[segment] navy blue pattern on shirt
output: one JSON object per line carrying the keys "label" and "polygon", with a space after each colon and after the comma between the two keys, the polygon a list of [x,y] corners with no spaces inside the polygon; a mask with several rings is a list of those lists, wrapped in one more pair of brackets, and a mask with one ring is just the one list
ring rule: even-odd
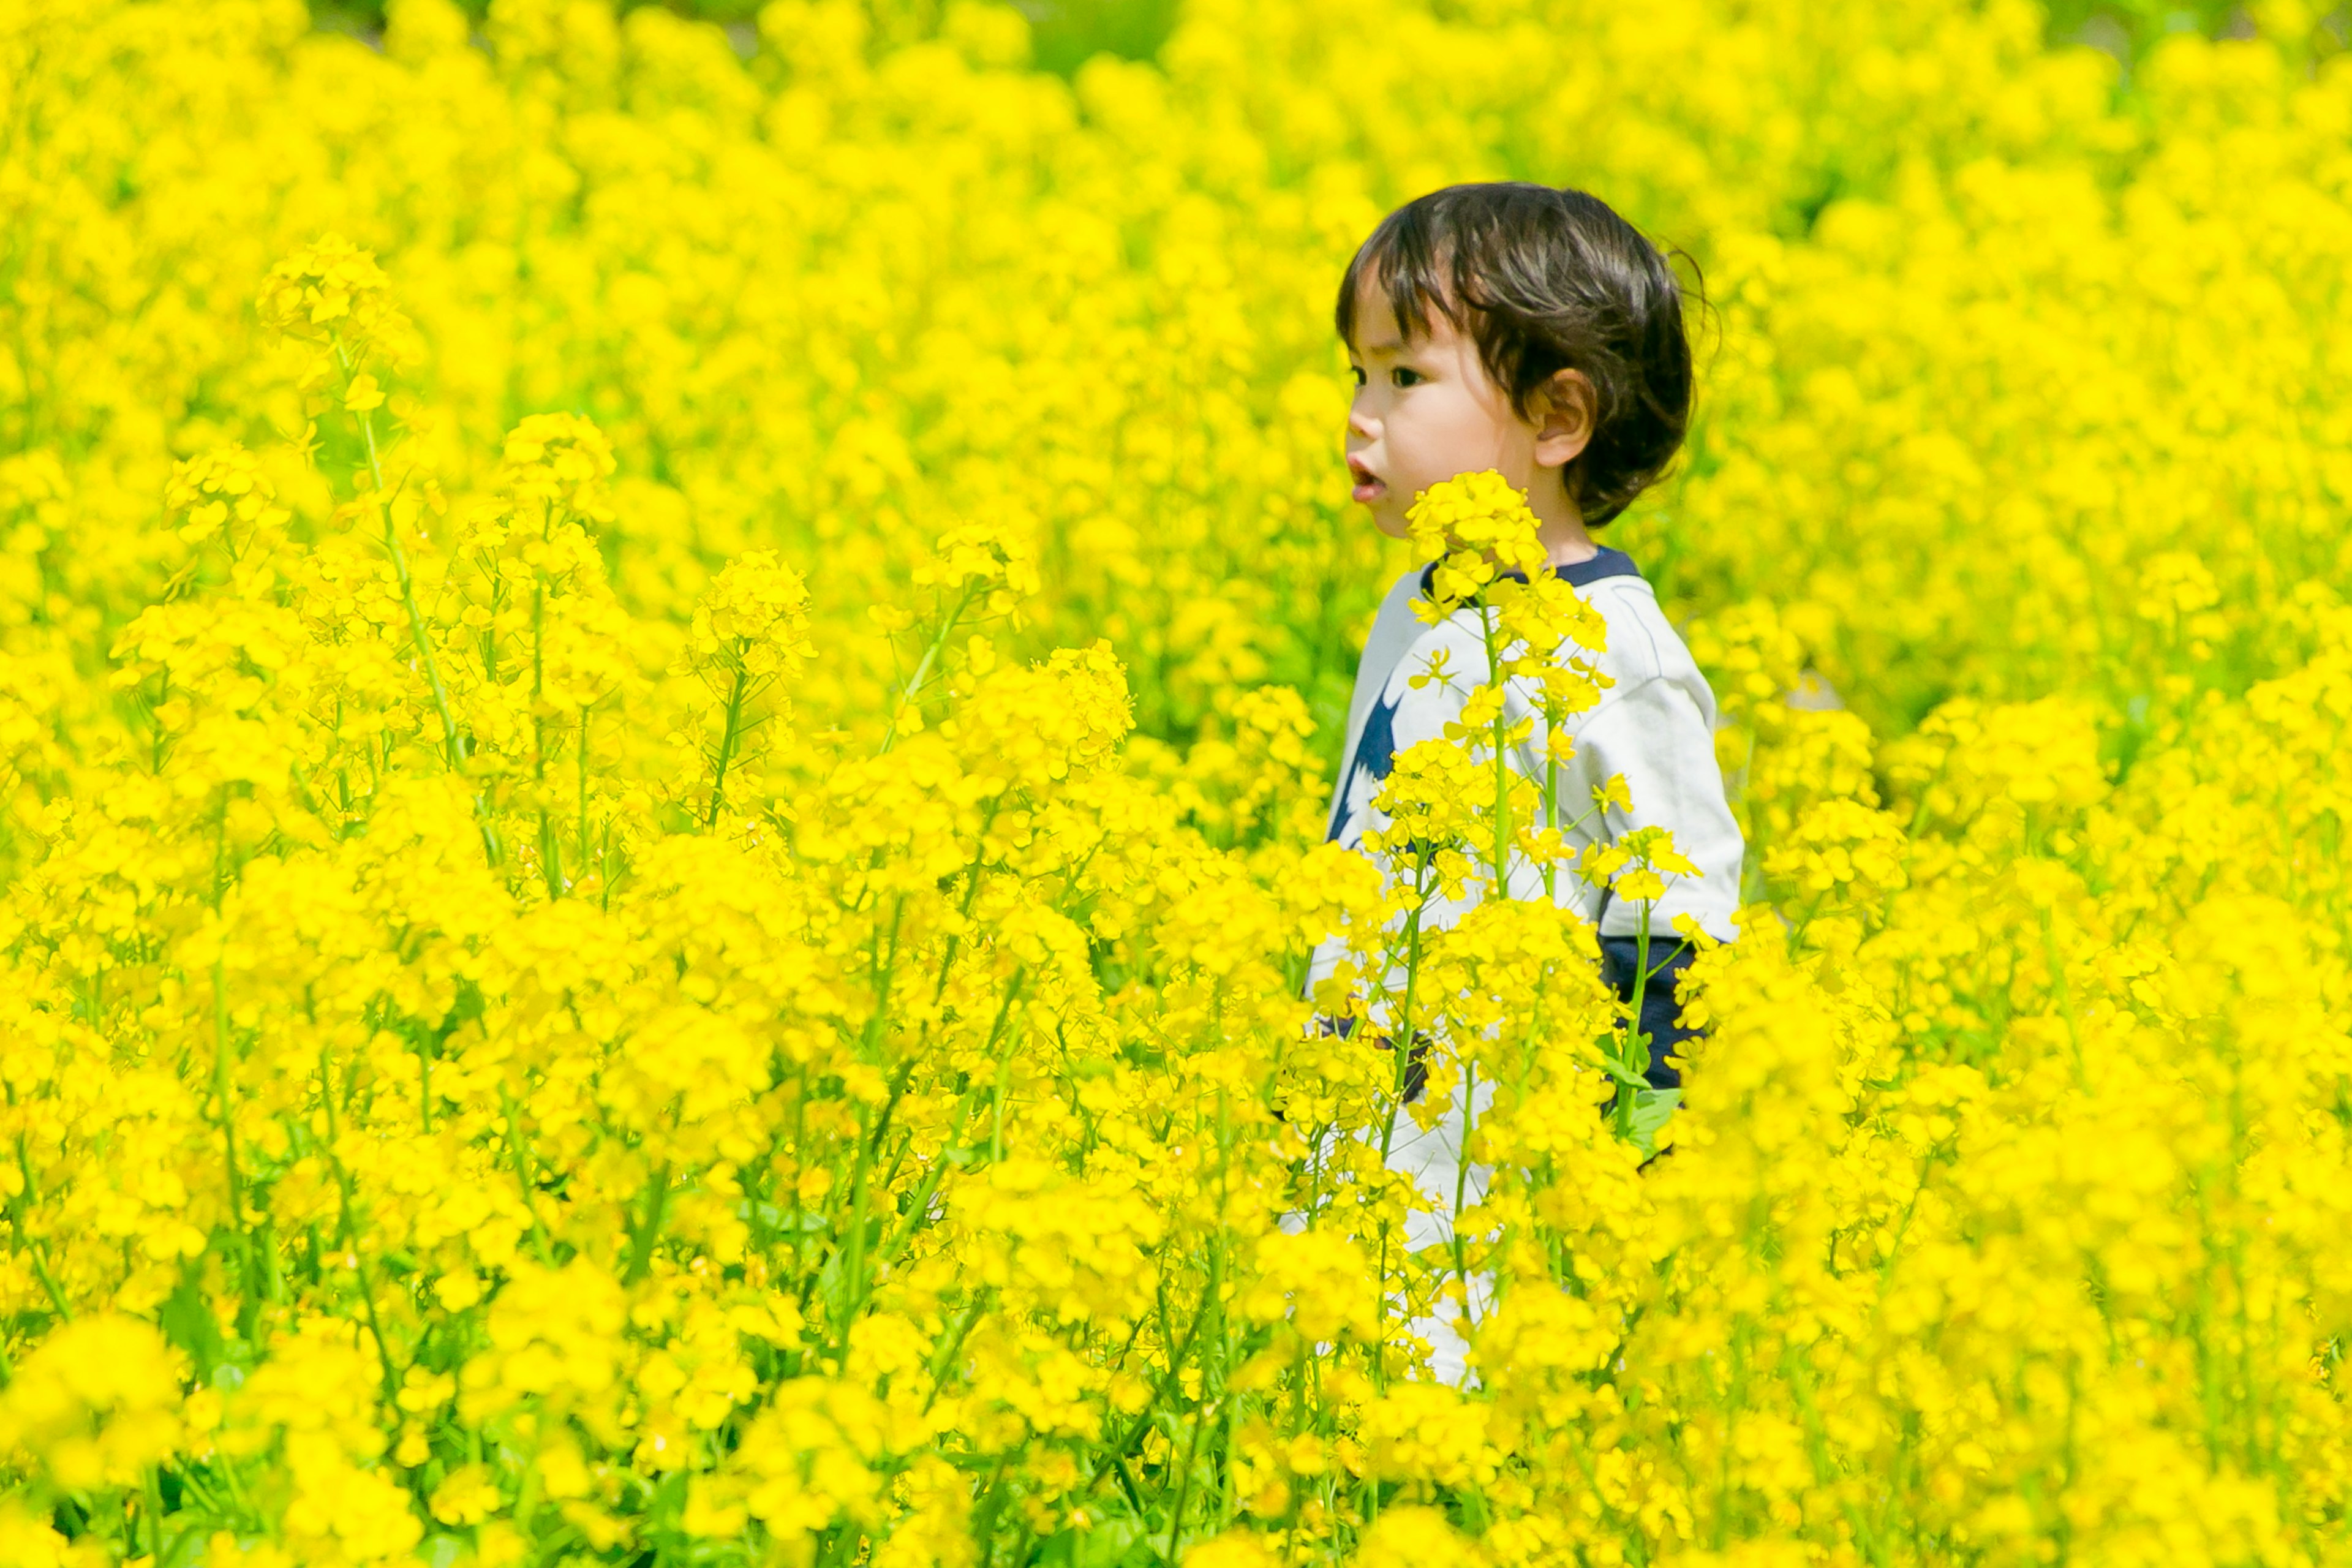
{"label": "navy blue pattern on shirt", "polygon": [[[1394,757],[1393,722],[1400,699],[1382,699],[1370,711],[1356,750],[1348,765],[1345,786],[1339,791],[1326,841],[1336,841],[1349,819],[1360,812],[1373,792],[1392,773]],[[1364,804],[1356,801],[1360,785],[1364,792]]]}
{"label": "navy blue pattern on shirt", "polygon": [[[1394,697],[1384,693],[1369,712],[1355,751],[1346,763],[1343,786],[1338,792],[1326,841],[1339,842],[1347,829],[1369,809],[1371,797],[1392,771],[1394,757],[1394,719],[1403,696],[1401,689]],[[1622,576],[1641,577],[1640,570],[1628,554],[1604,546],[1587,561],[1553,567],[1553,574],[1576,587],[1583,587],[1608,578]],[[1423,596],[1429,595],[1435,565],[1433,562],[1422,572]],[[1525,581],[1516,574],[1507,574],[1517,580]]]}

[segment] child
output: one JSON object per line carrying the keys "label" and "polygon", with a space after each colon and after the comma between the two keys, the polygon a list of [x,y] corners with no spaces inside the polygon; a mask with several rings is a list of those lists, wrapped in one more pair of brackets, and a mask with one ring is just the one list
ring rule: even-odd
{"label": "child", "polygon": [[[1650,1083],[1666,1089],[1680,1081],[1665,1054],[1690,1033],[1676,1025],[1674,984],[1690,955],[1671,922],[1686,914],[1713,937],[1733,940],[1743,845],[1726,800],[1711,739],[1716,709],[1708,686],[1632,560],[1591,537],[1662,475],[1682,443],[1693,392],[1678,282],[1660,252],[1603,203],[1581,192],[1517,183],[1456,185],[1420,198],[1386,217],[1356,255],[1341,282],[1336,320],[1357,380],[1346,445],[1355,499],[1390,537],[1407,536],[1407,513],[1420,491],[1464,472],[1495,469],[1528,499],[1550,566],[1578,590],[1606,621],[1606,648],[1594,661],[1610,679],[1595,706],[1570,720],[1574,744],[1559,798],[1581,804],[1613,775],[1622,774],[1632,805],[1587,817],[1567,836],[1579,847],[1647,825],[1664,826],[1699,874],[1674,879],[1650,910],[1651,952],[1641,952],[1641,912],[1571,875],[1558,879],[1558,895],[1599,927],[1607,977],[1628,1002],[1643,971],[1655,969],[1636,1012],[1651,1040]],[[1439,646],[1464,646],[1462,626],[1423,626],[1412,608],[1428,586],[1420,567],[1400,577],[1381,605],[1360,664],[1328,832],[1350,848],[1385,821],[1371,805],[1399,751],[1445,732],[1474,679],[1457,669],[1415,687]],[[1450,1109],[1446,1121],[1395,1148],[1390,1160],[1452,1209],[1462,1137]],[[1460,1342],[1443,1324],[1416,1325],[1437,1344],[1437,1375],[1461,1382]],[[1336,941],[1317,952],[1310,981],[1321,982],[1341,956]],[[1451,1234],[1442,1216],[1424,1216],[1409,1247]]]}

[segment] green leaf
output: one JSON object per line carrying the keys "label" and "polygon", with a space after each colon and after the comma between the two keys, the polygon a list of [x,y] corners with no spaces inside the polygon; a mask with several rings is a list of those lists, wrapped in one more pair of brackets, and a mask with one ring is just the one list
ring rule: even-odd
{"label": "green leaf", "polygon": [[1656,1137],[1681,1101],[1680,1089],[1658,1089],[1644,1087],[1633,1091],[1629,1121],[1629,1139],[1647,1156],[1657,1152]]}
{"label": "green leaf", "polygon": [[170,1342],[188,1354],[194,1363],[199,1384],[208,1381],[215,1367],[225,1360],[226,1346],[204,1292],[201,1258],[183,1261],[180,1282],[158,1311],[158,1322]]}

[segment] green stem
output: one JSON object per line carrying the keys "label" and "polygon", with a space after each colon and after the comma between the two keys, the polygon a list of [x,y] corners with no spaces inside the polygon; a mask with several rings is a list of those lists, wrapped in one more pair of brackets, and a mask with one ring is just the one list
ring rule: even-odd
{"label": "green stem", "polygon": [[[1623,1060],[1624,1069],[1633,1078],[1645,1079],[1650,1061],[1647,1037],[1642,1027],[1642,1013],[1649,982],[1656,972],[1649,966],[1649,939],[1652,902],[1645,900],[1641,903],[1637,920],[1637,950]],[[1620,1082],[1612,1121],[1619,1137],[1629,1139],[1633,1136],[1633,1089],[1630,1082]]]}
{"label": "green stem", "polygon": [[1462,1140],[1457,1159],[1454,1207],[1449,1233],[1458,1277],[1464,1290],[1464,1307],[1465,1321],[1469,1313],[1470,1285],[1466,1247],[1460,1233],[1461,1215],[1466,1203],[1466,1184],[1471,1166],[1469,1146],[1474,1126],[1474,1111],[1476,1074],[1475,1060],[1465,1058],[1462,1119]]}
{"label": "green stem", "polygon": [[1410,1067],[1410,1054],[1413,1037],[1412,1017],[1415,1006],[1421,950],[1421,917],[1431,889],[1427,887],[1430,856],[1425,851],[1416,870],[1416,902],[1406,920],[1406,980],[1398,1022],[1398,1038],[1391,1041],[1391,1048],[1398,1052],[1381,1149],[1381,1159],[1384,1165],[1392,1148],[1397,1119],[1402,1111]]}
{"label": "green stem", "polygon": [[946,1156],[962,1136],[965,1117],[961,1115],[919,1186],[916,1189],[898,1228],[874,1251],[873,1263],[877,1269],[886,1269],[892,1266],[923,1224],[932,1199],[952,1163]]}
{"label": "green stem", "polygon": [[934,1354],[929,1366],[930,1389],[922,1406],[922,1414],[928,1415],[938,1398],[947,1373],[982,1313],[987,1299],[984,1291],[968,1306],[951,1336],[943,1341]]}
{"label": "green stem", "polygon": [[[446,758],[453,770],[462,771],[468,759],[468,745],[457,721],[415,592],[414,576],[396,531],[371,411],[362,411],[357,416],[368,456],[374,493],[380,500],[383,524],[383,541],[393,565],[415,647],[441,725]],[[477,790],[473,801],[487,852],[494,864],[499,857],[496,832],[488,821],[483,796]],[[356,367],[339,338],[333,345],[347,379]]]}
{"label": "green stem", "polygon": [[[446,747],[452,766],[463,766],[468,750],[456,720],[415,595],[413,575],[392,519],[389,498],[384,498],[384,542],[394,569],[415,646],[442,725]],[[357,416],[367,452],[375,495],[383,498],[386,486],[372,412],[363,410]],[[355,367],[340,340],[335,346],[347,377]]]}
{"label": "green stem", "polygon": [[589,768],[588,758],[590,713],[593,703],[582,707],[580,713],[580,731],[577,745],[576,766],[578,792],[578,811],[577,841],[579,852],[579,864],[584,872],[589,858]]}
{"label": "green stem", "polygon": [[250,1269],[247,1253],[241,1175],[234,1120],[235,1099],[233,1089],[230,1056],[232,1047],[226,996],[224,960],[216,954],[212,968],[215,1042],[215,1087],[224,1139],[230,1226],[236,1238],[240,1269],[248,1297],[251,1289]]}
{"label": "green stem", "polygon": [[724,781],[738,747],[743,707],[749,678],[739,650],[734,665],[720,745],[716,758],[713,781],[703,826],[707,831],[714,826],[724,802]]}
{"label": "green stem", "polygon": [[950,637],[970,605],[974,591],[969,585],[943,621],[919,660],[913,675],[903,688],[894,707],[891,719],[877,753],[887,753],[894,744],[901,719],[908,707],[915,701],[929,677],[933,665],[943,652]]}
{"label": "green stem", "polygon": [[[1545,775],[1543,786],[1543,810],[1546,828],[1555,835],[1559,831],[1559,773],[1558,758],[1552,748],[1551,737],[1557,731],[1560,716],[1548,711],[1545,715]],[[1548,855],[1541,869],[1541,877],[1547,900],[1557,902],[1556,864]]]}
{"label": "green stem", "polygon": [[324,1047],[320,1052],[320,1098],[328,1130],[324,1151],[341,1198],[339,1237],[352,1257],[371,1334],[375,1342],[386,1407],[396,1408],[399,1381],[380,1321],[370,1271],[358,1247],[357,1210],[353,1183],[336,1146],[340,1140],[331,1080],[331,1059]]}
{"label": "green stem", "polygon": [[[1221,1281],[1213,1270],[1205,1284],[1190,1327],[1172,1351],[1167,1366],[1143,1407],[1112,1447],[1110,1456],[1114,1464],[1124,1460],[1152,1426],[1152,1418],[1161,1402],[1178,1384],[1182,1368],[1190,1359]],[[1087,1491],[1089,1496],[1108,1470],[1098,1470]]]}
{"label": "green stem", "polygon": [[1201,1436],[1210,1419],[1215,1402],[1207,1402],[1192,1413],[1192,1429],[1184,1463],[1178,1479],[1178,1486],[1169,1520],[1169,1551],[1172,1558],[1181,1545],[1182,1522],[1197,1463]]}
{"label": "green stem", "polygon": [[1501,674],[1497,612],[1483,604],[1480,607],[1482,635],[1487,660],[1487,674],[1497,694],[1497,708],[1488,734],[1492,750],[1495,790],[1492,860],[1495,895],[1498,900],[1510,897],[1507,879],[1510,826],[1507,730],[1507,686]]}
{"label": "green stem", "polygon": [[992,1105],[991,1161],[1002,1161],[1003,1154],[1003,1134],[1004,1109],[1009,1089],[1010,1066],[1013,1047],[1013,1034],[1007,1027],[1009,1018],[1025,982],[1024,969],[1016,970],[992,1031],[990,1045],[994,1047],[1001,1037],[1004,1047],[999,1053]]}
{"label": "green stem", "polygon": [[521,1125],[520,1108],[510,1092],[501,1086],[500,1092],[502,1110],[507,1121],[509,1158],[530,1222],[534,1250],[541,1265],[552,1267],[551,1248],[535,1205],[536,1186],[532,1158]]}
{"label": "green stem", "polygon": [[664,1218],[668,1194],[670,1167],[666,1160],[656,1167],[649,1182],[645,1199],[645,1214],[633,1237],[630,1260],[623,1282],[633,1287],[647,1277]]}
{"label": "green stem", "polygon": [[433,1131],[432,1103],[433,1097],[432,1078],[433,1046],[431,1041],[420,1035],[417,1038],[416,1046],[420,1065],[420,1107],[423,1132],[429,1137]]}
{"label": "green stem", "polygon": [[71,1321],[74,1316],[66,1297],[47,1264],[45,1250],[37,1239],[28,1239],[27,1244],[30,1258],[35,1273],[52,1306],[61,1321]]}
{"label": "green stem", "polygon": [[535,808],[537,819],[539,854],[542,879],[551,900],[562,899],[564,889],[560,851],[545,801],[546,763],[546,721],[541,711],[544,692],[544,615],[546,594],[544,580],[534,583],[532,674]]}
{"label": "green stem", "polygon": [[158,1467],[152,1464],[142,1467],[143,1493],[150,1523],[151,1561],[159,1563],[164,1562],[163,1510]]}

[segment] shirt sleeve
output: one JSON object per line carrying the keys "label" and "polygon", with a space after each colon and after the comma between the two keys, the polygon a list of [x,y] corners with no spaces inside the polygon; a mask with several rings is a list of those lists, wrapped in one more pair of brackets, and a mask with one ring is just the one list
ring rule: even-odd
{"label": "shirt sleeve", "polygon": [[[1650,929],[1654,936],[1672,933],[1674,917],[1689,913],[1712,937],[1729,942],[1738,934],[1730,916],[1738,909],[1743,841],[1726,799],[1710,730],[1697,701],[1679,680],[1656,675],[1612,693],[1577,734],[1573,763],[1580,782],[1588,790],[1622,774],[1632,804],[1630,809],[1609,808],[1599,837],[1612,840],[1635,828],[1655,826],[1671,831],[1676,849],[1698,868],[1698,875],[1670,878],[1666,893],[1651,908]],[[1640,931],[1640,906],[1612,899],[1601,911],[1600,929],[1602,936],[1636,936]]]}
{"label": "shirt sleeve", "polygon": [[[1706,711],[1686,684],[1671,674],[1652,674],[1613,689],[1580,727],[1561,781],[1563,807],[1573,812],[1612,775],[1623,775],[1633,805],[1583,825],[1570,838],[1612,839],[1640,826],[1658,826],[1672,832],[1676,849],[1699,868],[1698,874],[1670,878],[1666,893],[1650,908],[1651,936],[1672,938],[1674,917],[1687,913],[1718,941],[1736,940],[1743,843],[1727,802]],[[1402,671],[1390,689],[1389,741],[1397,752],[1440,735],[1461,717],[1469,690],[1486,677],[1483,651],[1465,639],[1453,639],[1447,675],[1413,688]],[[1557,900],[1596,924],[1602,938],[1634,937],[1642,932],[1642,907],[1608,897],[1570,869],[1553,879]],[[1421,909],[1422,930],[1434,932],[1455,923],[1480,901],[1481,886],[1474,879],[1458,900],[1434,895]],[[1343,952],[1337,939],[1323,942],[1310,958],[1309,989],[1334,972]],[[1349,827],[1340,841],[1352,844],[1367,830],[1386,826],[1386,816],[1365,805],[1361,812],[1342,811]],[[1541,898],[1539,877],[1522,862],[1512,869],[1515,895]],[[1506,700],[1510,718],[1533,717],[1528,693],[1515,681]],[[1377,853],[1370,858],[1392,879],[1401,869]],[[1513,763],[1524,772],[1536,766],[1524,752]]]}

